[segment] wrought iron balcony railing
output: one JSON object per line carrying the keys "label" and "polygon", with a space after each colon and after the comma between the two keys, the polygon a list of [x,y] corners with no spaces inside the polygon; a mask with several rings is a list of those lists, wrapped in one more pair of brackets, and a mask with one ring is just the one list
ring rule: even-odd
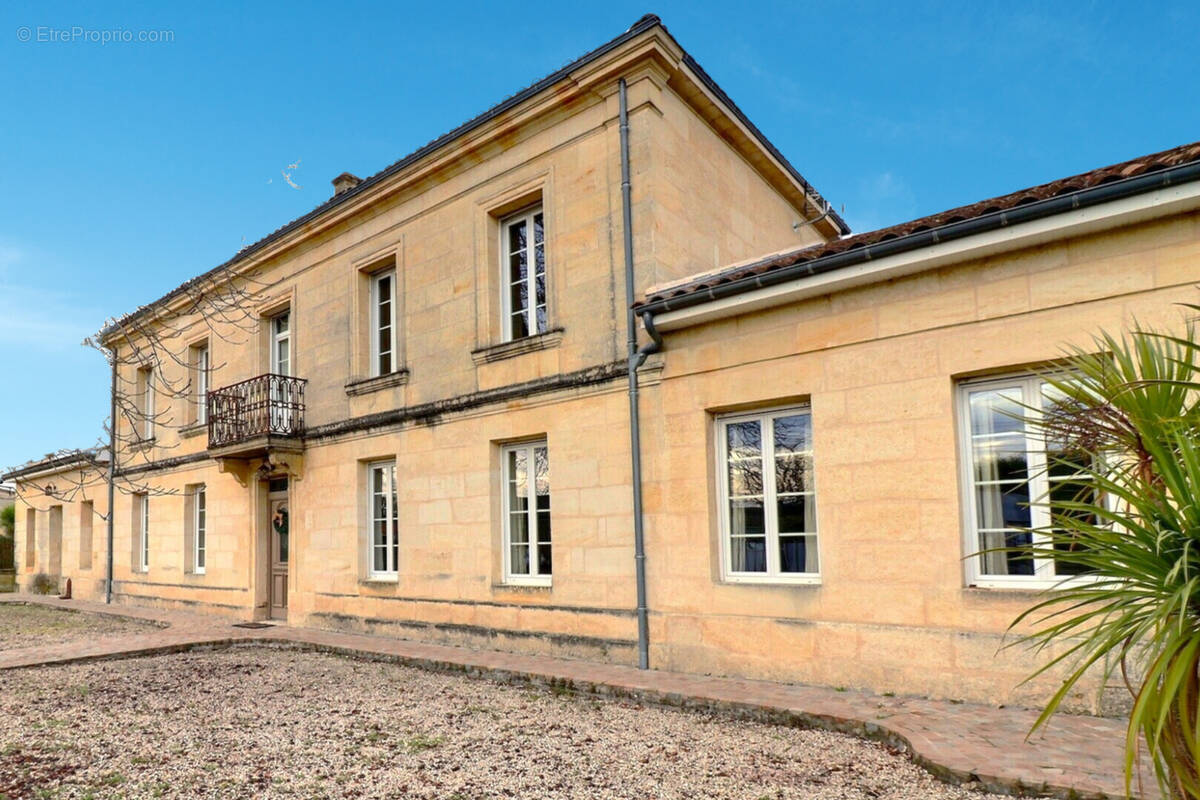
{"label": "wrought iron balcony railing", "polygon": [[277,374],[266,374],[225,387],[209,391],[207,398],[208,447],[214,448],[241,443],[260,437],[299,437],[304,431],[304,395],[306,380]]}

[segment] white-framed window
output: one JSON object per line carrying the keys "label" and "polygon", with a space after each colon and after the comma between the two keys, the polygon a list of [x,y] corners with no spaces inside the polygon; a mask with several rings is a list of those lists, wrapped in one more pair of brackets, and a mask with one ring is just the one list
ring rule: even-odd
{"label": "white-framed window", "polygon": [[369,573],[370,578],[395,578],[398,574],[399,547],[398,530],[398,508],[395,461],[374,462],[367,465],[368,484],[367,489],[370,520]]}
{"label": "white-framed window", "polygon": [[371,276],[371,356],[373,377],[388,375],[396,371],[397,367],[396,328],[396,273],[394,269]]}
{"label": "white-framed window", "polygon": [[503,541],[505,581],[512,584],[546,585],[551,584],[552,564],[550,482],[547,442],[542,441],[506,446],[502,451],[504,496],[503,511]]}
{"label": "white-framed window", "polygon": [[207,525],[206,486],[202,484],[194,488],[192,525],[193,531],[193,570],[195,574],[206,574],[206,541]]}
{"label": "white-framed window", "polygon": [[271,372],[278,375],[291,376],[291,338],[290,311],[286,311],[271,318],[271,352],[270,356]]}
{"label": "white-framed window", "polygon": [[139,559],[139,569],[144,572],[148,571],[150,550],[149,535],[150,530],[149,495],[144,493],[135,495],[136,505],[138,512],[138,521],[139,543],[138,547]]}
{"label": "white-framed window", "polygon": [[155,426],[156,406],[155,389],[153,384],[154,374],[153,367],[148,366],[138,369],[138,389],[140,393],[140,403],[142,435],[142,440],[152,440],[155,435]]}
{"label": "white-framed window", "polygon": [[207,422],[207,393],[209,389],[210,359],[208,343],[206,343],[193,347],[193,381],[195,400],[195,419],[198,424],[203,424]]}
{"label": "white-framed window", "polygon": [[[293,375],[291,363],[293,357],[291,315],[290,309],[270,318],[270,370],[273,375],[288,377]],[[295,401],[294,388],[290,382],[273,377],[269,383],[269,423],[272,432],[287,433],[293,432],[294,413],[293,409]]]}
{"label": "white-framed window", "polygon": [[814,583],[820,580],[815,484],[814,480],[811,412],[806,406],[718,417],[718,474],[723,577],[730,582],[779,582]]}
{"label": "white-framed window", "polygon": [[504,340],[514,340],[543,333],[548,330],[547,315],[547,286],[545,248],[545,231],[543,209],[538,206],[503,220],[501,227],[501,249],[503,260],[502,298],[504,313]]}
{"label": "white-framed window", "polygon": [[974,586],[1044,588],[1082,572],[1078,566],[1049,558],[1034,558],[1018,549],[1033,543],[1045,544],[1044,535],[1032,531],[1048,528],[1058,512],[1054,503],[1074,500],[1092,490],[1078,467],[1072,463],[1061,443],[1051,442],[1024,422],[1047,410],[1054,401],[1054,391],[1039,376],[1025,375],[960,382],[957,392],[964,525],[967,583]]}

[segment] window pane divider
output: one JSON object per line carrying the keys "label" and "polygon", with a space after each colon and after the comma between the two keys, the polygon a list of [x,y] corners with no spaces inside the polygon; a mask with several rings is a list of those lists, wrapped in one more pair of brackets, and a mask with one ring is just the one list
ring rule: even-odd
{"label": "window pane divider", "polygon": [[[503,340],[508,341],[540,335],[549,331],[548,266],[543,279],[547,287],[545,306],[547,310],[547,324],[544,329],[538,326],[537,263],[536,216],[543,215],[543,240],[542,244],[543,262],[545,264],[545,217],[544,206],[540,204],[502,220],[500,227],[501,246],[500,251],[502,257],[501,304],[503,319],[502,328]],[[519,313],[525,320],[526,332],[525,337],[515,337],[513,329],[513,317],[518,311],[512,307],[512,288],[523,283],[526,290],[526,306]],[[510,234],[511,227],[524,224],[526,232],[524,246],[519,250],[512,250]],[[512,257],[521,253],[525,256],[526,274],[523,280],[513,276]]]}
{"label": "window pane divider", "polygon": [[[1054,558],[1033,558],[1033,574],[988,574],[981,563],[982,534],[1002,534],[1025,532],[1021,527],[981,526],[978,487],[1028,487],[1030,539],[1033,545],[1045,547],[1051,543],[1050,537],[1042,532],[1052,521],[1049,490],[1054,483],[1074,479],[1075,475],[1049,475],[1046,441],[1041,432],[1035,430],[999,431],[976,433],[973,429],[971,393],[983,391],[1019,391],[1022,415],[1041,415],[1047,399],[1044,395],[1042,378],[1032,373],[1014,376],[965,381],[958,385],[957,397],[959,426],[962,432],[960,449],[964,544],[971,558],[966,559],[965,580],[968,585],[976,587],[1038,590],[1055,586],[1064,580],[1086,581],[1087,575],[1061,575],[1056,573]],[[1026,467],[1026,479],[977,480],[976,442],[1022,440]]]}
{"label": "window pane divider", "polygon": [[[806,405],[772,409],[758,413],[736,414],[718,418],[717,422],[719,462],[717,476],[720,497],[721,559],[723,579],[730,583],[821,584],[819,523],[813,530],[780,534],[778,504],[780,498],[797,497],[816,498],[815,486],[799,492],[778,492],[778,466],[779,460],[812,459],[815,451],[810,442],[807,449],[776,454],[774,422],[780,418],[803,415],[809,419],[808,436],[812,436],[811,407]],[[782,572],[780,547],[783,538],[804,538],[806,549],[809,538],[814,539],[818,571]],[[735,533],[732,528],[730,500],[761,499],[763,506],[763,533]],[[731,541],[763,538],[766,547],[765,560],[766,572],[734,571]],[[756,494],[734,494],[730,488],[730,464],[760,462],[763,492]],[[758,454],[737,456],[730,453],[728,426],[752,421],[759,426]]]}

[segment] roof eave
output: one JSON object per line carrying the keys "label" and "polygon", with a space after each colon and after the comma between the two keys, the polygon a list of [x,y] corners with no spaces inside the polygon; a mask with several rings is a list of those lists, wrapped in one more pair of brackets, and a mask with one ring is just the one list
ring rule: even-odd
{"label": "roof eave", "polygon": [[52,458],[31,462],[12,469],[6,472],[0,473],[0,483],[5,483],[40,474],[53,474],[70,471],[78,467],[99,463],[107,464],[107,452],[95,450],[82,450],[59,455]]}
{"label": "roof eave", "polygon": [[[937,245],[1154,191],[1200,180],[1200,162],[1194,161],[1091,187],[961,221],[953,222],[902,236],[792,264],[768,271],[637,304],[638,314],[654,316],[690,308],[723,299],[804,278],[823,274],[886,257],[917,251]],[[750,264],[745,269],[750,270],[756,265]]]}
{"label": "roof eave", "polygon": [[220,275],[222,271],[234,269],[246,270],[296,244],[301,240],[359,211],[361,207],[378,201],[395,190],[396,179],[463,138],[521,106],[649,32],[658,28],[678,53],[678,58],[705,88],[719,98],[730,114],[751,133],[756,142],[802,189],[815,208],[828,211],[827,220],[834,224],[835,232],[849,233],[849,227],[829,206],[816,190],[732,101],[686,50],[682,48],[656,16],[647,14],[620,35],[420,148],[377,173],[364,179],[355,187],[334,196],[319,206],[241,250],[225,262],[185,282],[175,289],[104,327],[97,335],[99,342],[107,348],[125,333],[124,325],[161,312],[197,284]]}

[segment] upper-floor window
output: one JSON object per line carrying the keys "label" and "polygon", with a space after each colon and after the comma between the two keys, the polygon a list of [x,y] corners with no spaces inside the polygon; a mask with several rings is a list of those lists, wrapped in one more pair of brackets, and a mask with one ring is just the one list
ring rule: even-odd
{"label": "upper-floor window", "polygon": [[[1025,375],[962,383],[958,395],[962,477],[968,561],[969,581],[979,586],[1049,585],[1081,571],[1080,566],[1048,558],[1035,557],[1022,548],[1046,542],[1038,530],[1050,530],[1053,519],[1070,512],[1064,505],[1093,492],[1077,458],[1072,458],[1063,444],[1048,440],[1028,423],[1053,405],[1055,392],[1037,376]],[[1054,546],[1059,549],[1069,545],[1060,541]]]}
{"label": "upper-floor window", "polygon": [[723,573],[731,581],[767,581],[814,582],[819,579],[819,564],[811,418],[807,408],[792,408],[725,417],[718,419]]}
{"label": "upper-floor window", "polygon": [[511,583],[549,585],[552,573],[551,517],[550,508],[550,481],[547,443],[535,442],[505,447],[503,453],[504,516],[505,580]]}
{"label": "upper-floor window", "polygon": [[210,363],[209,346],[205,343],[192,347],[192,368],[193,372],[192,381],[194,392],[195,422],[199,424],[207,423],[207,394],[209,387]]}
{"label": "upper-floor window", "polygon": [[137,569],[148,572],[150,550],[149,535],[149,497],[146,493],[134,494],[134,503],[136,514],[136,527],[138,539],[137,556]]}
{"label": "upper-floor window", "polygon": [[141,439],[150,440],[154,438],[155,432],[156,401],[154,383],[154,372],[153,367],[146,366],[138,370],[137,390],[140,401],[140,415]]}
{"label": "upper-floor window", "polygon": [[547,292],[544,217],[540,205],[504,220],[502,224],[503,292],[505,340],[513,340],[547,332]]}
{"label": "upper-floor window", "polygon": [[372,375],[376,377],[392,374],[396,369],[396,273],[394,269],[371,276],[371,345]]}
{"label": "upper-floor window", "polygon": [[[291,365],[293,354],[291,316],[289,310],[270,318],[270,373],[279,376],[289,376],[293,375]],[[272,378],[269,383],[270,417],[269,422],[272,432],[291,432],[296,419],[294,387],[290,382]]]}
{"label": "upper-floor window", "polygon": [[369,464],[367,468],[368,477],[367,496],[371,529],[369,550],[370,578],[394,578],[398,573],[398,510],[395,460]]}
{"label": "upper-floor window", "polygon": [[284,312],[272,318],[270,322],[271,328],[271,337],[270,370],[273,374],[291,376],[291,359],[292,355],[291,338],[290,312]]}

